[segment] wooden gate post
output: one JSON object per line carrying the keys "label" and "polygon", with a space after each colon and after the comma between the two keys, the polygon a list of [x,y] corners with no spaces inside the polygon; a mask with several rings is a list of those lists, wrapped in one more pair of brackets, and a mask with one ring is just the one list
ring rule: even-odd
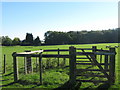
{"label": "wooden gate post", "polygon": [[40,53],[39,56],[39,66],[40,78],[40,84],[42,84],[42,53]]}
{"label": "wooden gate post", "polygon": [[115,54],[110,55],[110,68],[109,66],[110,71],[109,74],[111,78],[110,83],[111,84],[115,83],[115,56],[116,52],[115,49],[116,48],[111,48],[109,49],[111,53],[115,53]]}
{"label": "wooden gate post", "polygon": [[70,84],[74,85],[76,82],[76,48],[72,46],[70,47],[69,48],[69,58],[70,72],[69,78],[70,80]]}
{"label": "wooden gate post", "polygon": [[18,81],[19,78],[18,73],[18,68],[16,56],[16,52],[15,52],[12,54],[13,58],[13,64],[14,76],[14,82]]}

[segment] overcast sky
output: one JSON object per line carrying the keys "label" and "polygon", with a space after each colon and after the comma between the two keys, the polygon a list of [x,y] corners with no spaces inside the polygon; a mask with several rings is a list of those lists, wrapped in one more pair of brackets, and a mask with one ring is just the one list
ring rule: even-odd
{"label": "overcast sky", "polygon": [[118,3],[116,2],[2,2],[2,35],[5,36],[9,35],[8,36],[13,39],[15,37],[19,37],[22,41],[25,37],[27,32],[28,33],[32,33],[36,39],[37,36],[39,36],[41,40],[44,39],[44,34],[45,32],[50,30],[53,31],[72,31],[91,30],[101,30],[117,28],[118,26]]}

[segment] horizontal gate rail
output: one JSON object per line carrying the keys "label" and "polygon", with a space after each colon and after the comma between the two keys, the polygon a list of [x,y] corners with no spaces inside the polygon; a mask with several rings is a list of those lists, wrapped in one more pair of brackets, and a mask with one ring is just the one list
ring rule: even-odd
{"label": "horizontal gate rail", "polygon": [[76,52],[77,55],[115,55],[117,53],[110,53],[98,52]]}

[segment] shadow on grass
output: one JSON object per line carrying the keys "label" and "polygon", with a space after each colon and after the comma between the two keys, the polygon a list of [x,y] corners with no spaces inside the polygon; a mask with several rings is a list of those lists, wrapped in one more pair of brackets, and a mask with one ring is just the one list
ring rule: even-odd
{"label": "shadow on grass", "polygon": [[71,84],[70,81],[65,82],[64,84],[57,88],[53,89],[54,90],[60,90],[58,89],[63,90],[61,89],[70,90],[79,90],[82,83],[80,82],[76,82],[76,84]]}
{"label": "shadow on grass", "polygon": [[105,83],[100,85],[95,89],[99,90],[104,89],[104,90],[108,90],[109,89],[111,85],[109,83]]}
{"label": "shadow on grass", "polygon": [[54,90],[60,90],[58,89],[63,90],[61,89],[70,90],[82,90],[80,89],[85,90],[103,90],[101,89],[105,90],[109,90],[109,89],[111,85],[108,83],[104,83],[100,85],[96,88],[94,88],[91,86],[86,87],[84,88],[80,88],[82,84],[83,83],[79,81],[78,83],[77,81],[75,85],[74,83],[74,85],[69,82],[71,81],[67,81],[67,82],[60,86],[60,87],[53,89]]}
{"label": "shadow on grass", "polygon": [[34,82],[30,82],[26,80],[18,80],[17,84],[18,83],[22,85],[41,85],[38,83]]}
{"label": "shadow on grass", "polygon": [[30,88],[35,88],[39,86],[41,86],[41,84],[37,84],[36,86]]}
{"label": "shadow on grass", "polygon": [[11,79],[7,79],[5,80],[0,80],[1,81],[7,81]]}
{"label": "shadow on grass", "polygon": [[4,87],[12,85],[16,83],[17,82],[12,82],[10,83],[5,85],[1,85],[0,87]]}
{"label": "shadow on grass", "polygon": [[13,72],[10,73],[3,76],[8,76],[13,74]]}
{"label": "shadow on grass", "polygon": [[19,80],[16,82],[12,82],[8,84],[4,85],[0,85],[0,87],[4,87],[12,85],[16,83],[18,83],[22,85],[37,85],[31,88],[34,88],[38,86],[40,86],[40,84],[35,82],[31,82],[24,80]]}

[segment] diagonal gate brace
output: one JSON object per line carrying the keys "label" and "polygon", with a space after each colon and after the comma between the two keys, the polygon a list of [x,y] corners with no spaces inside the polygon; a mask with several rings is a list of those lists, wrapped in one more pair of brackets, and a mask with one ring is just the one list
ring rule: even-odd
{"label": "diagonal gate brace", "polygon": [[107,78],[109,81],[110,79],[110,77],[102,67],[98,62],[95,57],[94,55],[90,55],[90,56],[95,64],[96,64],[101,71]]}

